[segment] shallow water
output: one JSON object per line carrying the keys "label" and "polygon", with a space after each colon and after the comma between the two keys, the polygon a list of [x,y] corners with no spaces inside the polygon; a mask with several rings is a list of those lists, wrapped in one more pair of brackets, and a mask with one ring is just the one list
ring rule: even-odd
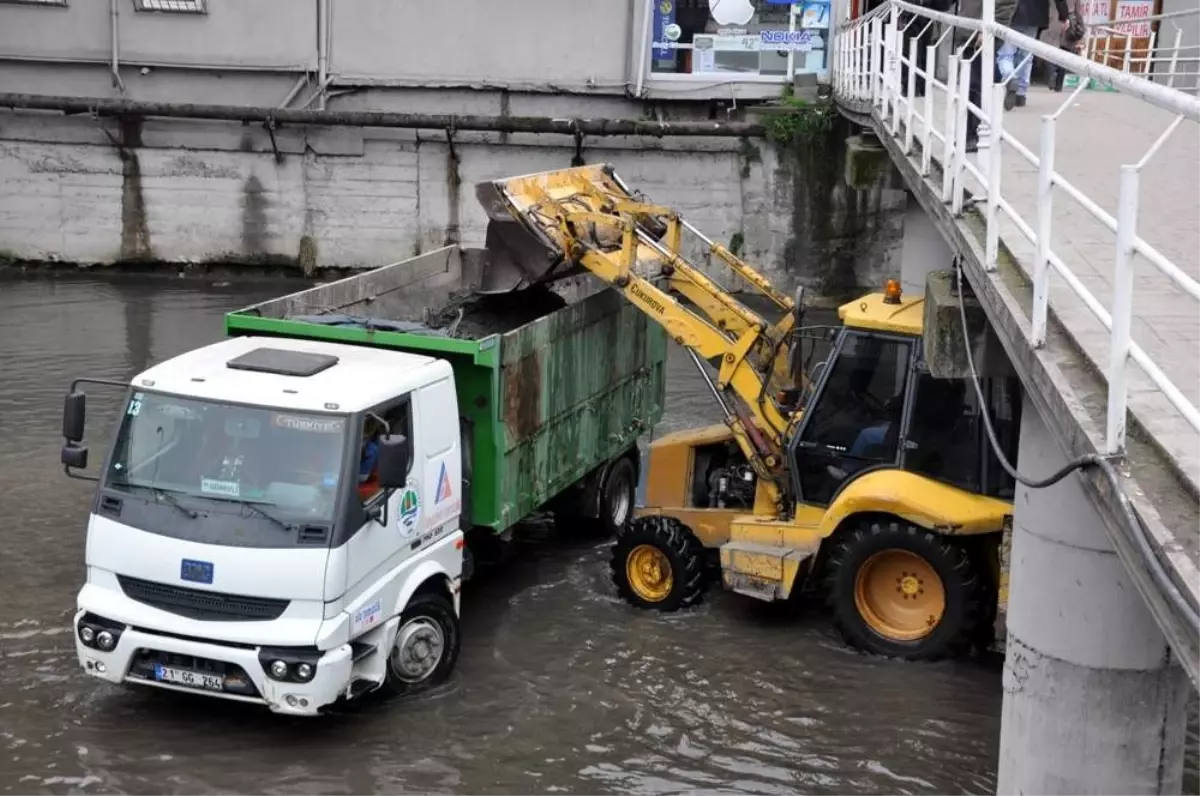
{"label": "shallow water", "polygon": [[[471,583],[463,594],[464,647],[454,680],[436,693],[403,703],[369,700],[319,720],[283,720],[261,709],[141,689],[120,689],[85,677],[77,668],[70,629],[74,598],[83,576],[83,529],[92,485],[64,478],[58,460],[61,397],[73,376],[128,379],[147,365],[220,337],[222,312],[281,293],[280,286],[207,287],[162,282],[33,281],[0,283],[0,511],[6,534],[0,579],[0,785],[4,792],[490,792],[671,793],[696,790],[765,793],[994,793],[1001,696],[998,664],[974,661],[921,665],[877,660],[848,651],[818,612],[791,613],[717,593],[697,610],[669,616],[640,613],[618,601],[608,579],[606,544],[559,536],[549,526],[528,528],[515,561]],[[667,429],[712,419],[711,397],[676,349],[670,362]],[[100,420],[103,401],[96,400],[89,417]]]}

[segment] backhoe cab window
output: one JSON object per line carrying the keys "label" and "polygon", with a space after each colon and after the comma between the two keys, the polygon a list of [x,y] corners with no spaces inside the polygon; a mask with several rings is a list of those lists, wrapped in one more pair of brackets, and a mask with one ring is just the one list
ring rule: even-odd
{"label": "backhoe cab window", "polygon": [[116,440],[113,458],[106,474],[106,486],[119,491],[159,490],[181,497],[219,502],[250,501],[272,509],[274,515],[314,521],[331,521],[342,468],[346,418],[226,404],[146,392],[135,392],[129,401]]}
{"label": "backhoe cab window", "polygon": [[797,469],[805,502],[823,504],[829,501],[840,483],[850,475],[868,466],[896,461],[909,363],[910,344],[899,340],[847,333],[823,388],[812,405],[799,443]]}
{"label": "backhoe cab window", "polygon": [[[986,437],[976,393],[972,384],[966,379],[937,379],[923,373],[917,382],[904,465],[906,469],[955,485],[967,490],[1010,500],[1013,495],[1013,481],[1001,467]],[[1015,378],[986,378],[982,383],[993,425],[1007,458],[1015,462],[1019,426],[1020,392]]]}

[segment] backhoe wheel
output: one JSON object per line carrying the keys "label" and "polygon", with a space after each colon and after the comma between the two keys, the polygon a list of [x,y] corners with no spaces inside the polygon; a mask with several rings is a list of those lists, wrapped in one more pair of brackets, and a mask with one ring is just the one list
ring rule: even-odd
{"label": "backhoe wheel", "polygon": [[827,565],[827,600],[841,634],[849,644],[870,653],[913,660],[931,660],[960,654],[969,648],[985,613],[981,607],[987,589],[978,575],[966,550],[951,539],[900,521],[876,521],[858,526],[836,540]]}
{"label": "backhoe wheel", "polygon": [[630,521],[635,501],[636,473],[633,463],[628,457],[622,457],[614,462],[609,469],[604,480],[599,497],[599,511],[598,518],[601,531],[607,536],[613,536]]}
{"label": "backhoe wheel", "polygon": [[622,598],[636,607],[668,612],[693,605],[700,601],[707,586],[704,563],[704,549],[688,528],[675,518],[660,516],[647,516],[635,519],[618,531],[611,558],[612,578]]}

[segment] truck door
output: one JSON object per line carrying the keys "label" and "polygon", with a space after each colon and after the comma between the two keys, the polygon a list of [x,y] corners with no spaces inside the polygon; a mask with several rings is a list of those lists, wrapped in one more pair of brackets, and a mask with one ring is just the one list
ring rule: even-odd
{"label": "truck door", "polygon": [[[362,502],[364,525],[349,539],[347,553],[347,604],[354,606],[366,591],[377,590],[378,582],[406,556],[408,551],[405,539],[415,532],[416,519],[413,515],[411,493],[420,494],[420,477],[422,469],[414,465],[422,459],[424,442],[419,423],[415,422],[411,394],[371,408],[359,427],[359,451],[354,458],[353,477],[357,479],[357,499]],[[381,428],[372,415],[383,419],[392,434],[405,434],[410,443],[409,476],[406,488],[385,493],[373,481],[369,457],[363,454],[368,442],[378,438]],[[379,610],[371,612],[372,624],[387,619]],[[366,604],[372,604],[375,595],[365,595]],[[366,462],[360,469],[359,461]]]}
{"label": "truck door", "polygon": [[[409,395],[371,409],[360,430],[370,437],[373,415],[384,418],[392,433],[404,433],[410,441],[410,463],[406,487],[385,493],[373,484],[369,471],[361,480],[358,495],[364,506],[366,520],[363,528],[350,539],[348,552],[347,605],[360,605],[369,615],[376,595],[365,592],[376,591],[382,599],[380,621],[387,620],[386,611],[398,596],[403,577],[394,582],[387,581],[388,575],[456,526],[461,508],[461,470],[456,398],[452,380],[448,378],[420,388]],[[386,502],[386,512],[378,511],[382,502]]]}
{"label": "truck door", "polygon": [[809,404],[794,447],[795,467],[802,503],[826,506],[843,481],[864,468],[897,463],[905,401],[909,379],[913,341],[900,337],[847,330],[843,333],[831,362],[826,368],[818,391]]}

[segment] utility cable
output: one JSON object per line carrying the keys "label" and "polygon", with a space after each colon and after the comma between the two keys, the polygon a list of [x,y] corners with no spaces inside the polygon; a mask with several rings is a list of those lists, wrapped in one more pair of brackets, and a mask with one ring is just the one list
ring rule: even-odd
{"label": "utility cable", "polygon": [[960,317],[968,367],[989,442],[1000,465],[1015,481],[1031,489],[1046,488],[1060,481],[1073,471],[1094,467],[1104,474],[1116,498],[1126,525],[1132,530],[1132,535],[1158,588],[1192,628],[1200,625],[1200,615],[1184,593],[1174,583],[1151,546],[1147,531],[1135,512],[1121,486],[1115,470],[1107,459],[1096,454],[1086,454],[1073,460],[1046,478],[1033,479],[1021,474],[1006,458],[993,427],[972,352],[963,292],[963,279],[961,258],[956,258],[955,265]]}

